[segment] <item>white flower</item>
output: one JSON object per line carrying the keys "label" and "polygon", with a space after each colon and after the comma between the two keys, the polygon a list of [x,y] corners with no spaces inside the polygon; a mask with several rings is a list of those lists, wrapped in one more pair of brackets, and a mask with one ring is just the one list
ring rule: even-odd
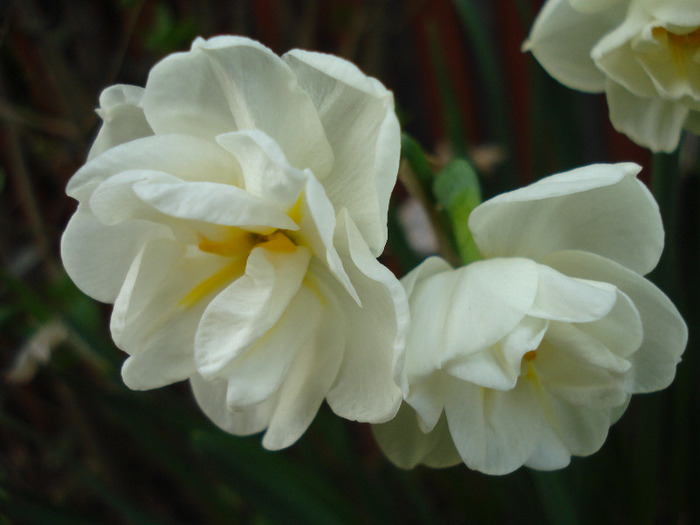
{"label": "white flower", "polygon": [[696,0],[548,0],[537,17],[524,48],[530,50],[551,76],[569,87],[588,92],[605,92],[612,122],[617,130],[628,135],[634,141],[655,151],[671,152],[677,148],[683,128],[700,135],[700,3]]}
{"label": "white flower", "polygon": [[602,446],[610,426],[623,413],[632,393],[655,391],[670,385],[687,340],[687,329],[677,310],[663,293],[642,276],[656,265],[663,246],[663,231],[657,206],[646,187],[634,177],[640,168],[633,164],[591,165],[551,177],[483,203],[472,212],[468,223],[484,259],[453,271],[441,258],[430,258],[402,280],[409,296],[412,319],[403,373],[406,402],[394,421],[373,427],[379,444],[391,460],[404,469],[422,463],[440,468],[464,461],[468,467],[492,474],[506,474],[524,465],[547,470],[567,466],[571,455],[590,455]]}
{"label": "white flower", "polygon": [[99,112],[104,122],[86,163],[70,181],[67,192],[80,203],[62,239],[62,257],[68,273],[86,294],[114,305],[110,326],[115,343],[130,355],[121,370],[125,383],[133,389],[150,389],[189,378],[200,407],[216,424],[237,435],[267,430],[262,444],[271,450],[289,446],[305,431],[324,399],[339,416],[362,421],[385,421],[395,415],[402,393],[392,380],[393,359],[401,359],[409,310],[401,284],[376,259],[386,243],[388,200],[397,175],[401,137],[390,91],[346,61],[334,56],[295,50],[280,58],[259,43],[240,37],[219,37],[208,40],[197,39],[189,52],[170,55],[152,69],[145,88],[116,85],[103,91]]}

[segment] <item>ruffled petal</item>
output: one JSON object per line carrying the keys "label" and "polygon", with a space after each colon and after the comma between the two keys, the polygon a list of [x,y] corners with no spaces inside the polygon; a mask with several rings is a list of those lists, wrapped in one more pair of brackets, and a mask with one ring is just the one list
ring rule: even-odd
{"label": "ruffled petal", "polygon": [[607,283],[575,279],[564,275],[545,265],[538,265],[539,276],[537,293],[533,306],[527,315],[545,319],[564,322],[585,323],[601,319],[611,311],[617,300],[617,292],[614,286]]}
{"label": "ruffled petal", "polygon": [[512,331],[520,323],[532,306],[537,291],[538,271],[536,263],[526,259],[511,258],[479,261],[453,271],[438,273],[417,283],[409,300],[411,311],[412,325],[407,342],[406,369],[411,382],[428,375],[452,361],[489,348]]}
{"label": "ruffled petal", "polygon": [[510,473],[524,464],[533,454],[541,435],[541,429],[544,424],[543,409],[530,382],[524,381],[518,383],[515,389],[507,392],[485,389],[475,385],[464,383],[454,390],[446,405],[445,410],[450,432],[456,447],[467,466],[488,474],[500,475]]}
{"label": "ruffled petal", "polygon": [[375,259],[347,211],[343,209],[338,217],[335,242],[342,260],[346,262],[347,272],[362,302],[361,308],[343,290],[335,294],[341,309],[334,314],[341,315],[346,319],[347,327],[345,353],[337,378],[327,396],[327,401],[335,413],[347,419],[376,423],[383,422],[394,416],[401,402],[402,392],[393,379],[403,377],[405,341],[409,323],[408,303],[403,287],[392,273]]}
{"label": "ruffled petal", "polygon": [[319,325],[322,307],[317,297],[303,285],[289,304],[279,321],[245,353],[235,358],[218,374],[228,381],[226,400],[228,407],[232,410],[246,409],[269,399],[278,390],[295,359],[313,336]]}
{"label": "ruffled petal", "polygon": [[408,404],[403,403],[396,416],[389,422],[371,426],[374,436],[383,453],[398,467],[406,469],[411,469],[421,463],[433,468],[444,468],[461,463],[461,458],[454,445],[444,416],[440,418],[439,422],[431,432],[427,433],[420,432],[416,419],[417,415]]}
{"label": "ruffled petal", "polygon": [[550,253],[570,249],[586,250],[612,259],[641,274],[648,273],[657,263],[663,248],[664,233],[658,206],[647,188],[635,176],[641,168],[631,163],[593,165],[579,168],[543,179],[527,187],[500,195],[481,204],[470,214],[469,225],[481,253],[486,257],[510,256],[527,257],[540,261]]}
{"label": "ruffled petal", "polygon": [[90,149],[87,159],[88,161],[112,147],[140,138],[153,135],[153,132],[145,118],[142,107],[143,88],[129,85],[115,85],[107,88],[100,94],[100,106],[97,112],[103,121],[97,136]]}
{"label": "ruffled petal", "polygon": [[523,46],[525,50],[531,51],[535,57],[551,76],[568,87],[587,92],[601,92],[604,88],[605,76],[596,66],[590,55],[592,49],[598,40],[622,21],[625,14],[625,5],[612,6],[612,11],[583,14],[572,7],[569,0],[549,0],[544,6],[536,19],[528,39]]}
{"label": "ruffled petal", "polygon": [[300,169],[309,168],[321,179],[329,172],[333,163],[333,155],[315,108],[308,95],[299,86],[293,73],[283,61],[262,44],[243,37],[221,36],[208,40],[196,39],[189,52],[170,54],[150,71],[143,102],[144,111],[149,123],[156,133],[184,133],[210,139],[223,133],[248,129],[261,129],[276,141],[292,165]]}
{"label": "ruffled petal", "polygon": [[167,227],[142,221],[131,221],[112,226],[107,226],[100,222],[86,204],[81,204],[71,218],[61,239],[61,256],[64,267],[71,278],[84,293],[102,302],[114,303],[131,264],[143,244],[150,239],[172,237]]}
{"label": "ruffled petal", "polygon": [[206,380],[216,377],[236,358],[242,355],[277,323],[297,292],[308,269],[310,254],[306,248],[298,247],[293,253],[277,253],[259,247],[252,250],[247,263],[245,274],[227,287],[210,302],[203,314],[194,339],[194,353],[198,371]]}
{"label": "ruffled petal", "polygon": [[190,377],[190,382],[195,399],[200,408],[209,419],[220,428],[234,435],[243,436],[251,435],[262,431],[268,426],[277,402],[277,397],[272,398],[249,409],[233,411],[228,408],[226,400],[227,390],[227,382],[222,379],[206,380],[196,373]]}
{"label": "ruffled petal", "polygon": [[307,176],[301,171],[291,166],[287,161],[284,154],[275,141],[263,132],[258,130],[247,130],[217,136],[216,141],[235,156],[241,167],[243,178],[243,186],[246,191],[265,200],[274,204],[286,212],[295,205],[305,184]]}
{"label": "ruffled petal", "polygon": [[313,339],[302,349],[292,365],[279,392],[278,400],[262,442],[264,447],[270,450],[277,450],[290,446],[299,439],[311,423],[336,377],[343,358],[344,336],[338,334],[335,323],[321,323]]}
{"label": "ruffled petal", "polygon": [[106,179],[116,174],[129,170],[160,171],[186,181],[202,181],[236,185],[241,181],[240,168],[235,158],[224,149],[214,142],[182,135],[158,135],[135,140],[112,148],[88,162],[69,181],[66,191],[69,196],[81,201],[87,199],[95,188]]}
{"label": "ruffled petal", "polygon": [[390,195],[396,182],[400,152],[400,128],[394,109],[393,95],[375,79],[366,76],[353,64],[335,56],[299,50],[293,50],[282,57],[296,74],[303,89],[309,93],[323,125],[335,158],[335,163],[331,175],[322,181],[336,209],[347,208],[353,220],[366,240],[373,254],[377,256],[382,252],[387,238],[387,214]]}
{"label": "ruffled petal", "polygon": [[627,0],[568,0],[571,6],[578,11],[584,13],[594,13],[610,9],[620,2],[624,2]]}
{"label": "ruffled petal", "polygon": [[606,94],[610,112],[610,119],[616,130],[627,135],[635,142],[649,148],[655,152],[673,152],[678,146],[682,130],[691,111],[688,106],[677,101],[670,101],[657,97],[641,98],[633,94],[620,85],[612,81],[608,81],[606,85]]}
{"label": "ruffled petal", "polygon": [[582,278],[599,280],[613,283],[632,300],[641,317],[644,339],[638,350],[626,358],[633,364],[627,375],[627,392],[631,393],[656,391],[667,387],[672,381],[675,375],[676,367],[686,346],[688,334],[687,327],[680,314],[673,304],[659,289],[646,279],[614,262],[593,254],[575,251],[569,251],[551,255],[547,261],[549,265],[566,274]]}
{"label": "ruffled petal", "polygon": [[700,26],[700,14],[696,0],[637,0],[649,15],[666,23],[682,27],[689,27]]}

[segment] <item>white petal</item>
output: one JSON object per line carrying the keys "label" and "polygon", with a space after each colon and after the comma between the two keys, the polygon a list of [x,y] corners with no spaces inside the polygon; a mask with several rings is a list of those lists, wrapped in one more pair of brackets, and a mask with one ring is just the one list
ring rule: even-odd
{"label": "white petal", "polygon": [[650,15],[666,23],[684,27],[689,27],[700,26],[700,13],[696,0],[637,0]]}
{"label": "white petal", "polygon": [[309,93],[319,115],[335,157],[335,163],[331,175],[322,181],[336,209],[346,207],[376,257],[382,252],[387,238],[387,214],[389,198],[396,181],[400,151],[400,127],[394,111],[393,96],[377,80],[366,76],[351,63],[335,56],[298,50],[293,50],[283,57],[298,77],[301,86]]}
{"label": "white petal", "polygon": [[295,205],[304,186],[306,177],[301,171],[289,165],[283,153],[275,141],[263,132],[258,130],[235,132],[217,136],[216,141],[234,155],[241,166],[245,191],[271,202],[286,211]]}
{"label": "white petal", "polygon": [[610,119],[616,130],[627,135],[636,143],[649,148],[655,152],[673,152],[678,146],[682,130],[690,111],[689,107],[677,101],[669,101],[656,97],[642,98],[634,95],[618,84],[610,81],[606,84],[606,94],[610,112]]}
{"label": "white petal", "polygon": [[348,274],[362,302],[361,308],[341,288],[335,295],[341,309],[334,314],[343,316],[347,325],[345,352],[337,378],[327,396],[327,401],[335,413],[347,419],[376,423],[385,421],[394,416],[401,402],[402,392],[393,377],[402,377],[406,334],[409,322],[408,302],[403,288],[394,275],[374,258],[360,233],[347,212],[339,213],[335,241],[340,256],[345,263]]}
{"label": "white petal", "polygon": [[299,288],[309,265],[310,253],[306,248],[298,247],[294,253],[276,253],[259,247],[252,250],[247,263],[245,274],[227,287],[211,301],[204,312],[195,337],[194,350],[198,371],[206,380],[216,377],[232,360],[241,355],[253,345],[277,323]]}
{"label": "white petal", "polygon": [[239,410],[249,408],[270,398],[279,388],[294,361],[317,329],[321,318],[321,302],[303,285],[290,303],[278,322],[244,354],[235,359],[218,374],[228,380],[227,403],[231,410]]}
{"label": "white petal", "polygon": [[113,226],[106,226],[100,222],[85,204],[81,204],[69,222],[61,240],[61,257],[65,268],[70,277],[84,293],[102,302],[114,303],[130,266],[142,245],[149,239],[171,237],[169,230],[163,226],[140,221],[132,221]]}
{"label": "white petal", "polygon": [[524,45],[524,49],[531,51],[536,58],[549,74],[565,85],[574,89],[590,92],[603,92],[605,77],[596,67],[590,56],[591,50],[600,38],[622,21],[625,11],[623,4],[611,11],[583,14],[575,10],[567,0],[549,0],[542,9],[535,21],[528,40]]}
{"label": "white petal", "polygon": [[563,401],[552,399],[552,409],[558,423],[557,430],[560,438],[571,454],[580,456],[584,456],[592,454],[601,448],[608,434],[609,428],[612,424],[611,417],[611,408],[593,408],[572,405]]}
{"label": "white petal", "polygon": [[404,287],[406,294],[410,297],[412,294],[416,284],[429,277],[438,273],[448,271],[453,269],[451,265],[445,260],[437,256],[433,256],[426,259],[401,279],[401,283]]}
{"label": "white petal", "polygon": [[617,4],[627,0],[568,0],[573,8],[583,13],[593,13],[602,11],[613,7]]}
{"label": "white petal", "polygon": [[263,45],[246,38],[226,36],[194,41],[191,51],[169,55],[151,70],[146,87],[143,104],[146,117],[156,133],[184,133],[211,139],[223,133],[248,129],[260,129],[273,138],[279,145],[292,165],[300,169],[310,168],[317,177],[325,177],[333,163],[333,155],[317,113],[308,95],[299,86],[293,73],[283,61]]}
{"label": "white petal", "polygon": [[410,382],[429,374],[452,361],[489,348],[511,332],[521,321],[532,306],[537,288],[538,272],[536,264],[530,260],[513,258],[479,261],[453,271],[436,274],[417,283],[409,300],[412,322],[407,344],[407,371]]}
{"label": "white petal", "polygon": [[641,317],[644,334],[644,340],[639,350],[627,358],[633,365],[627,376],[627,391],[632,393],[654,391],[667,387],[674,378],[676,366],[686,346],[688,334],[687,327],[678,311],[668,298],[650,282],[637,274],[609,260],[584,252],[563,252],[549,257],[547,263],[562,272],[573,276],[610,282],[614,284],[632,300]]}
{"label": "white petal", "polygon": [[450,398],[445,408],[449,428],[456,447],[467,466],[488,474],[507,474],[519,468],[533,453],[539,439],[543,422],[542,409],[529,382],[521,382],[514,390],[503,392],[466,384]]}
{"label": "white petal", "polygon": [[88,155],[88,161],[114,146],[154,134],[146,120],[141,105],[144,89],[139,87],[128,85],[114,85],[105,89],[100,96],[100,107],[97,111],[103,122]]}
{"label": "white petal", "polygon": [[205,297],[191,305],[182,303],[194,286],[220,270],[227,264],[225,258],[203,253],[195,256],[183,255],[183,247],[174,241],[158,239],[144,245],[142,254],[136,259],[115,303],[115,309],[111,326],[113,337],[117,345],[131,355],[122,368],[122,376],[128,387],[135,389],[154,388],[185,379],[195,373],[194,350],[194,338],[196,330],[208,301],[217,290],[213,290]]}
{"label": "white petal", "polygon": [[161,171],[186,181],[203,181],[237,185],[241,179],[240,169],[236,160],[231,154],[214,142],[182,135],[161,135],[142,138],[112,148],[88,162],[69,181],[66,191],[69,196],[81,201],[88,198],[95,187],[111,176],[128,170]]}
{"label": "white petal", "polygon": [[[647,73],[638,58],[639,53],[636,48],[641,44],[640,40],[650,22],[648,15],[642,11],[637,3],[632,2],[623,23],[607,34],[592,50],[591,55],[597,66],[606,77],[606,85],[612,82],[622,85],[629,91],[641,97],[652,97],[658,95],[652,80]],[[653,46],[657,44],[651,38]]]}
{"label": "white petal", "polygon": [[543,384],[551,394],[572,404],[596,407],[607,407],[616,406],[624,402],[627,394],[625,388],[626,373],[632,365],[626,359],[619,357],[596,340],[577,330],[576,325],[565,323],[552,323],[543,343],[537,353],[537,358],[526,366],[532,366]]}
{"label": "white petal", "polygon": [[564,275],[545,265],[538,265],[539,278],[537,294],[533,306],[528,315],[556,321],[583,323],[601,319],[611,311],[617,300],[617,292],[614,286],[606,283],[576,279]]}
{"label": "white petal", "polygon": [[350,296],[361,306],[361,301],[348,276],[334,244],[334,237],[337,221],[335,211],[332,204],[329,200],[322,185],[308,172],[307,183],[300,202],[300,209],[299,230],[304,234],[300,236],[299,243],[309,246],[316,257],[325,263],[328,268]]}
{"label": "white petal", "polygon": [[195,373],[190,379],[191,386],[197,403],[206,416],[212,420],[215,424],[224,430],[235,435],[244,436],[260,432],[268,426],[278,399],[273,398],[250,409],[233,412],[227,408],[226,398],[227,382],[222,379],[207,380]]}
{"label": "white petal", "polygon": [[440,420],[435,429],[426,434],[420,431],[416,419],[417,415],[405,402],[400,408],[395,418],[386,423],[373,425],[372,429],[374,436],[382,451],[393,463],[401,468],[410,469],[419,464],[424,464],[433,468],[443,468],[459,464],[462,460],[454,446],[444,415]]}
{"label": "white petal", "polygon": [[263,446],[270,450],[278,450],[292,445],[308,428],[335,379],[343,357],[342,347],[345,343],[343,336],[339,334],[333,321],[320,324],[315,337],[301,350],[293,364],[279,392],[279,400],[273,414],[268,428],[263,439]]}
{"label": "white petal", "polygon": [[642,274],[649,272],[657,263],[663,247],[663,228],[658,207],[648,189],[635,176],[641,168],[633,163],[609,164],[587,166],[545,178],[527,187],[500,195],[481,204],[470,214],[469,225],[479,249],[485,257],[512,256],[528,257],[541,261],[547,254],[566,249],[586,250],[612,259]]}

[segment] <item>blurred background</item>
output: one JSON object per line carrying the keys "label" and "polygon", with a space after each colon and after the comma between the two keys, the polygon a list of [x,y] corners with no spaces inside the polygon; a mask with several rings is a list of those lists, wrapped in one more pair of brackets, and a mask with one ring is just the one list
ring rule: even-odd
{"label": "blurred background", "polygon": [[[653,156],[610,128],[604,97],[577,93],[555,83],[521,47],[542,0],[200,0],[0,0],[0,431],[0,524],[449,523],[699,523],[698,358],[700,238],[698,140],[686,136],[680,154]],[[500,478],[483,475],[465,468],[399,470],[382,457],[367,426],[338,419],[324,406],[303,439],[285,452],[263,451],[259,436],[236,438],[220,431],[199,412],[185,383],[150,392],[130,392],[121,382],[118,369],[125,356],[112,343],[108,331],[109,308],[82,295],[65,276],[58,253],[61,232],[77,204],[63,194],[68,179],[81,165],[99,124],[94,110],[102,88],[118,82],[144,86],[149,69],[167,53],[188,49],[193,38],[223,33],[247,35],[281,53],[296,47],[328,52],[348,58],[393,90],[403,129],[423,147],[435,172],[456,156],[469,158],[481,174],[485,197],[524,185],[536,178],[593,162],[636,161],[644,166],[643,179],[652,181],[667,228],[667,253],[651,278],[672,297],[690,325],[691,341],[672,387],[663,392],[636,397],[600,452],[589,458],[575,458],[563,472],[543,473],[525,469]],[[382,259],[400,278],[426,255],[405,241],[412,234],[403,223],[411,179],[405,165],[390,210],[390,243]]]}

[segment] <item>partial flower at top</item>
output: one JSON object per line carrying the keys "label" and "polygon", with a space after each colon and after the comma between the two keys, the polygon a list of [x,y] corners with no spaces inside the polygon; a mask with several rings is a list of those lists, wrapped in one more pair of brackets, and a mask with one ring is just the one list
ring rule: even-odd
{"label": "partial flower at top", "polygon": [[636,142],[655,151],[671,152],[677,148],[682,129],[700,135],[700,3],[696,0],[548,0],[537,17],[524,48],[530,50],[544,68],[556,79],[571,88],[589,92],[606,92],[611,120],[615,128]]}
{"label": "partial flower at top", "polygon": [[440,468],[463,462],[469,467],[490,474],[506,474],[524,465],[548,471],[568,465],[571,455],[588,455],[601,448],[610,426],[622,415],[633,393],[654,391],[669,386],[687,341],[687,329],[678,311],[663,293],[642,276],[655,267],[663,248],[663,231],[658,208],[647,188],[634,177],[640,170],[635,164],[592,165],[554,176],[480,204],[470,215],[469,227],[484,259],[454,270],[442,259],[430,258],[402,280],[409,296],[412,323],[407,342],[405,369],[401,370],[406,402],[392,422],[373,426],[379,445],[394,463],[408,469],[420,463]]}
{"label": "partial flower at top", "polygon": [[394,416],[402,396],[392,379],[392,367],[401,359],[408,319],[406,296],[399,282],[376,259],[386,243],[388,200],[396,179],[400,149],[400,133],[391,93],[344,59],[295,49],[280,58],[262,45],[247,38],[224,36],[194,42],[190,51],[169,55],[152,69],[145,88],[118,84],[105,90],[100,99],[103,123],[85,164],[71,180],[66,191],[80,203],[62,238],[62,258],[69,275],[86,294],[114,305],[110,326],[115,343],[130,355],[121,370],[125,383],[133,389],[150,389],[189,378],[200,407],[219,427],[242,436],[267,429],[262,443],[271,450],[289,446],[304,433],[324,399],[339,416],[378,423]]}

